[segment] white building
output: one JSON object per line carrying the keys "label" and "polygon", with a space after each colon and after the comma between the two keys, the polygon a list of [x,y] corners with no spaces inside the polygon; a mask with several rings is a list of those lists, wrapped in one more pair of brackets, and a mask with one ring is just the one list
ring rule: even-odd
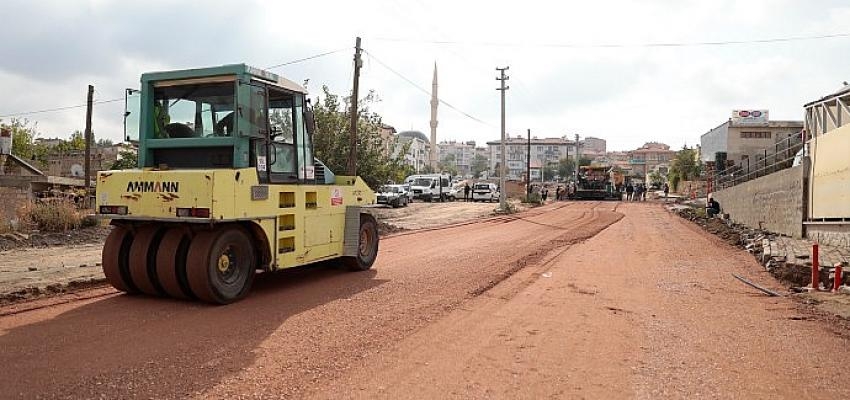
{"label": "white building", "polygon": [[415,172],[423,172],[429,163],[429,157],[431,145],[427,137],[424,133],[417,131],[406,131],[398,134],[396,138],[393,155],[397,156],[405,146],[409,146],[404,156],[405,164],[412,166]]}
{"label": "white building", "polygon": [[438,151],[440,155],[440,161],[445,162],[449,159],[455,165],[459,174],[465,176],[471,174],[472,165],[476,152],[476,145],[475,141],[460,142],[452,141],[444,142],[438,144]]}
{"label": "white building", "polygon": [[[564,138],[550,138],[540,139],[533,137],[530,142],[530,154],[532,163],[537,162],[540,167],[557,164],[560,160],[568,157],[574,159],[576,154],[575,141]],[[529,149],[529,143],[526,137],[520,136],[508,137],[505,145],[506,149],[507,178],[524,180],[527,168],[527,157]],[[487,142],[489,150],[489,166],[491,174],[498,175],[497,166],[501,159],[501,140]]]}

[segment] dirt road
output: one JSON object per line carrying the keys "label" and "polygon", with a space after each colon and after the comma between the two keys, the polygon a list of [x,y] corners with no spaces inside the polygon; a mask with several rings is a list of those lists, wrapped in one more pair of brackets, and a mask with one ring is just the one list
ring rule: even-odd
{"label": "dirt road", "polygon": [[0,317],[0,398],[269,398],[292,397],[341,398],[643,398],[673,397],[768,398],[846,398],[850,392],[847,380],[832,382],[847,356],[847,340],[823,322],[803,316],[791,300],[757,295],[728,275],[733,270],[771,287],[771,283],[749,256],[727,246],[652,204],[560,203],[518,214],[444,229],[404,233],[383,239],[376,268],[366,273],[347,273],[325,268],[259,276],[253,295],[239,303],[222,308],[170,300],[99,293],[101,297]]}
{"label": "dirt road", "polygon": [[[26,241],[16,242],[5,239],[16,235],[0,235],[0,305],[53,293],[65,292],[70,285],[72,290],[77,287],[89,287],[95,284],[106,285],[100,264],[103,243],[111,228],[105,226],[98,228],[91,228],[64,233],[53,233],[29,235]],[[438,203],[415,202],[404,208],[392,208],[384,206],[375,206],[367,209],[390,231],[424,229],[478,219],[491,215],[496,207],[493,203],[460,202]]]}

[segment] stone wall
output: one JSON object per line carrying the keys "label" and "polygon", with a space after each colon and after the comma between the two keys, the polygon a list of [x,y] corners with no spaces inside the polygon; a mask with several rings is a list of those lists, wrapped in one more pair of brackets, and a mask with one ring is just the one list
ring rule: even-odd
{"label": "stone wall", "polygon": [[817,224],[817,223],[806,225],[806,236],[810,239],[821,244],[845,248],[845,249],[850,248],[850,222],[845,223]]}
{"label": "stone wall", "polygon": [[721,205],[723,213],[727,213],[733,221],[754,228],[762,228],[772,232],[794,237],[801,238],[803,233],[804,205],[803,166],[797,166],[746,182],[733,187],[714,192],[713,196]]}
{"label": "stone wall", "polygon": [[12,187],[0,187],[0,232],[9,228],[17,223],[17,213],[19,208],[30,201],[29,190],[24,188]]}

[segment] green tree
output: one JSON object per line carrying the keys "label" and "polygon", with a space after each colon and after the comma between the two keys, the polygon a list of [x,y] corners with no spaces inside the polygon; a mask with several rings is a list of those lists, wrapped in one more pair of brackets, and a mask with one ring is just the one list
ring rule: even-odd
{"label": "green tree", "polygon": [[438,166],[438,167],[441,172],[448,173],[454,176],[458,175],[458,172],[455,154],[446,154],[441,161]]}
{"label": "green tree", "polygon": [[11,130],[12,134],[12,154],[25,159],[31,159],[34,154],[35,140],[38,135],[35,124],[30,125],[29,121],[25,119],[12,118],[7,124],[0,120],[0,125]]}
{"label": "green tree", "polygon": [[113,163],[110,169],[113,170],[132,169],[137,168],[138,162],[138,156],[136,151],[132,150],[121,150],[119,153],[119,159]]}
{"label": "green tree", "polygon": [[471,167],[471,172],[474,178],[479,178],[481,175],[481,173],[488,170],[488,164],[487,159],[484,155],[476,154],[473,159]]}
{"label": "green tree", "polygon": [[10,129],[12,133],[12,154],[29,161],[33,163],[40,168],[45,168],[47,165],[47,159],[48,149],[45,145],[35,142],[39,134],[37,131],[37,123],[32,123],[25,119],[12,118],[7,124],[0,120],[0,125]]}
{"label": "green tree", "polygon": [[558,168],[557,164],[549,164],[547,163],[543,168],[542,170],[543,178],[549,180],[553,180],[554,176],[558,173]]}
{"label": "green tree", "polygon": [[557,167],[557,171],[561,178],[566,180],[574,175],[575,171],[575,161],[569,158],[564,158],[559,161]]}
{"label": "green tree", "polygon": [[[387,153],[378,129],[381,124],[381,118],[377,113],[371,112],[369,108],[378,99],[373,91],[364,98],[359,100],[356,172],[373,189],[389,181],[397,180],[400,173],[404,173],[407,169],[404,163],[404,152],[398,152],[395,156]],[[324,85],[323,90],[323,98],[317,100],[314,109],[316,131],[313,137],[315,156],[337,174],[344,174],[347,170],[347,163],[350,146],[350,135],[349,131],[350,115],[346,112],[349,103],[333,93]]]}
{"label": "green tree", "polygon": [[664,185],[665,179],[661,174],[656,171],[654,171],[649,174],[650,184],[652,185],[656,185],[660,187]]}
{"label": "green tree", "polygon": [[668,179],[672,186],[674,191],[678,189],[678,182],[692,180],[700,175],[702,170],[702,166],[698,159],[698,153],[696,149],[685,146],[677,152],[670,164],[670,168],[668,174]]}

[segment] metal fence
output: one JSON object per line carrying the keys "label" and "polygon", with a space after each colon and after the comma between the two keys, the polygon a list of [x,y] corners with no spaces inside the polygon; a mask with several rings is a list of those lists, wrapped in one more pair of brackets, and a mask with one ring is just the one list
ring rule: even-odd
{"label": "metal fence", "polygon": [[[762,154],[757,154],[754,160],[749,157],[736,164],[726,167],[722,173],[715,172],[713,180],[713,187],[717,190],[728,188],[772,173],[792,167],[797,154],[804,146],[799,136],[792,136],[777,142],[773,148],[764,149]],[[715,166],[715,171],[719,170],[719,166]]]}

